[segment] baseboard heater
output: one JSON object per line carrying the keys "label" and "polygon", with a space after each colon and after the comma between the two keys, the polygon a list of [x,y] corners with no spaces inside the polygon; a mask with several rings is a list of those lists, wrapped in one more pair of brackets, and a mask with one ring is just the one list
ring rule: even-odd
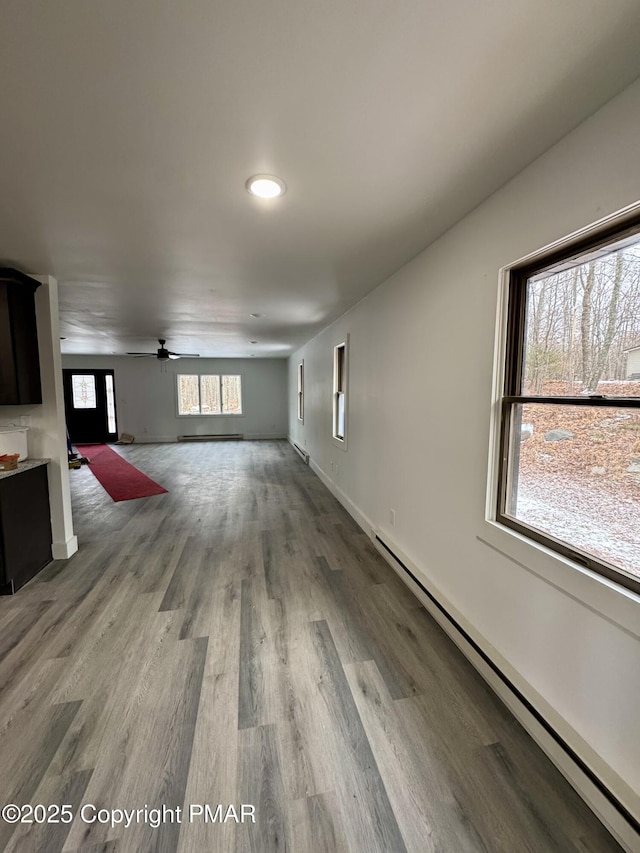
{"label": "baseboard heater", "polygon": [[375,540],[386,553],[420,589],[438,611],[482,660],[493,673],[518,700],[535,720],[568,756],[600,793],[635,832],[640,835],[640,823],[608,788],[605,784],[531,703],[432,593],[424,585],[411,570],[393,551],[379,535],[375,534]]}
{"label": "baseboard heater", "polygon": [[178,442],[201,441],[211,441],[234,440],[243,440],[243,434],[234,433],[232,434],[221,434],[191,435],[182,435],[177,438]]}
{"label": "baseboard heater", "polygon": [[309,454],[297,444],[294,442],[292,442],[292,446],[297,453],[308,466],[309,463]]}

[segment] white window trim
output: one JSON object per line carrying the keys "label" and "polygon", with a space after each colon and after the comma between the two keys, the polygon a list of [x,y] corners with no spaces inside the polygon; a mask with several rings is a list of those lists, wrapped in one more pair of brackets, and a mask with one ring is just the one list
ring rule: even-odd
{"label": "white window trim", "polygon": [[[335,344],[333,348],[333,371],[331,416],[332,420],[331,424],[332,438],[334,445],[346,451],[348,446],[349,426],[349,364],[350,360],[349,345],[350,336],[347,334],[342,341]],[[345,407],[344,437],[338,437],[336,433],[337,401],[337,353],[340,348],[344,348],[343,391]]]}
{"label": "white window trim", "polygon": [[[234,373],[189,373],[187,374],[175,373],[174,392],[176,417],[189,419],[200,418],[240,418],[245,417],[244,394],[244,373],[240,372]],[[198,376],[199,390],[200,388],[200,376],[219,376],[221,381],[223,376],[240,376],[241,380],[241,401],[242,411],[239,413],[221,412],[217,413],[215,412],[191,414],[180,414],[179,406],[178,377],[183,375]]]}
{"label": "white window trim", "polygon": [[304,386],[305,382],[304,369],[304,358],[298,364],[296,369],[297,387],[296,403],[297,407],[297,419],[299,423],[304,423]]}
{"label": "white window trim", "polygon": [[553,250],[567,246],[582,238],[594,235],[608,227],[625,221],[640,212],[639,202],[510,263],[499,270],[494,356],[486,498],[484,520],[477,530],[477,540],[492,548],[524,570],[528,571],[619,626],[634,636],[640,637],[640,622],[638,615],[640,595],[550,549],[497,521],[498,472],[500,459],[501,405],[506,365],[509,276],[512,268],[548,255]]}

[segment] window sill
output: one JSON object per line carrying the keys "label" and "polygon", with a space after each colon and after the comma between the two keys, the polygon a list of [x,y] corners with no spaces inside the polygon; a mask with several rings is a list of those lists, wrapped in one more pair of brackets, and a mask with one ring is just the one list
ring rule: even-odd
{"label": "window sill", "polygon": [[175,417],[180,418],[225,418],[234,417],[238,418],[246,416],[244,414],[232,413],[209,413],[187,414],[181,414],[177,413]]}
{"label": "window sill", "polygon": [[635,637],[640,638],[640,596],[620,585],[570,560],[510,528],[491,520],[485,520],[476,537],[480,542],[497,551],[523,569],[533,574],[620,627]]}
{"label": "window sill", "polygon": [[346,438],[344,439],[340,439],[334,435],[332,438],[333,444],[341,449],[341,450],[346,451],[347,449],[347,442]]}

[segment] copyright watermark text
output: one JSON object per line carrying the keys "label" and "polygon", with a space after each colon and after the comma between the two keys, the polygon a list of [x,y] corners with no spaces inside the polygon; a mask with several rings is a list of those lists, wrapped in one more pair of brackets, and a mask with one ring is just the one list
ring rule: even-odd
{"label": "copyright watermark text", "polygon": [[85,824],[97,823],[114,827],[120,826],[127,828],[133,825],[145,824],[154,829],[169,823],[205,823],[209,824],[222,823],[256,823],[255,806],[251,804],[205,804],[195,803],[184,806],[169,807],[165,805],[154,807],[145,806],[141,808],[112,808],[100,807],[92,803],[86,803],[76,808],[69,804],[60,805],[28,804],[24,805],[8,804],[1,809],[0,816],[5,823],[14,824],[71,824],[77,817]]}

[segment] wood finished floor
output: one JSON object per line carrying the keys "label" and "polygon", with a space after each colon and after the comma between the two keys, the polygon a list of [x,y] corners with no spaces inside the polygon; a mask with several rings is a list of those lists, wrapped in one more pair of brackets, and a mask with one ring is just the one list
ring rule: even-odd
{"label": "wood finished floor", "polygon": [[365,535],[285,442],[217,443],[122,447],[122,455],[170,490],[168,494],[114,505],[87,468],[71,473],[76,529],[82,548],[70,561],[54,563],[14,597],[0,599],[0,781],[2,802],[92,804],[102,808],[183,807],[187,804],[255,804],[257,824],[167,823],[157,830],[143,823],[124,828],[84,823],[15,827],[0,821],[0,849],[8,851],[143,851],[342,853],[479,853],[612,853],[618,846],[379,555]]}

